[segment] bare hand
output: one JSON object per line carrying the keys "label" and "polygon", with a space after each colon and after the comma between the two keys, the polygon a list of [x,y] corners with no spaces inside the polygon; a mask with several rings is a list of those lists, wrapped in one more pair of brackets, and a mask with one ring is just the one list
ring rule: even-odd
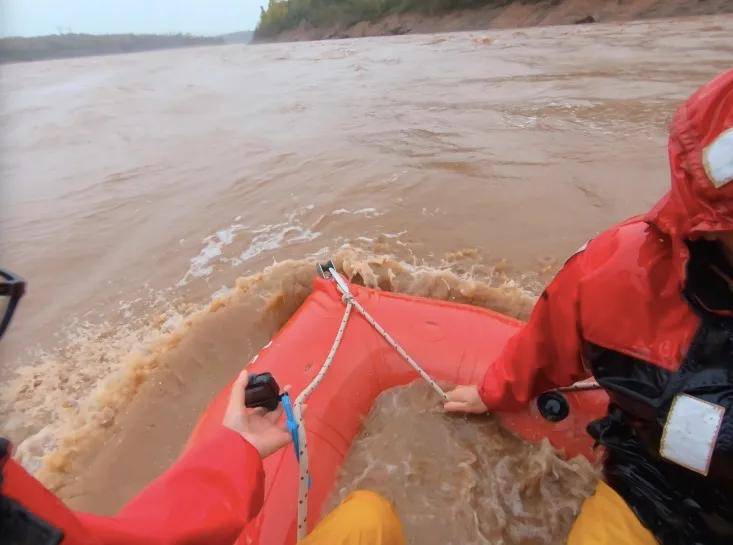
{"label": "bare hand", "polygon": [[246,370],[241,372],[233,385],[228,406],[223,421],[223,425],[238,433],[247,441],[255,447],[263,459],[288,444],[291,440],[291,435],[284,426],[278,424],[283,412],[281,404],[275,411],[266,412],[264,408],[245,408],[245,390],[248,380],[248,374]]}
{"label": "bare hand", "polygon": [[458,386],[446,394],[448,399],[444,404],[444,410],[447,412],[461,412],[475,414],[481,414],[486,413],[488,409],[482,400],[479,394],[478,387],[473,384],[468,386]]}

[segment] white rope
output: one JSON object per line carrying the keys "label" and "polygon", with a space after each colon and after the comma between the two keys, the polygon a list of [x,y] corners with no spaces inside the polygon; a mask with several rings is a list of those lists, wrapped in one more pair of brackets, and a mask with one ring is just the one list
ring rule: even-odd
{"label": "white rope", "polygon": [[300,394],[295,401],[296,406],[301,405],[311,394],[324,378],[335,357],[337,351],[339,347],[351,313],[352,306],[351,302],[348,302],[338,331],[328,355],[323,365],[317,374],[311,382]]}
{"label": "white rope", "polygon": [[443,400],[447,401],[447,395],[444,391],[424,370],[382,327],[361,305],[353,296],[345,296],[346,301],[353,305],[356,309],[364,318],[386,341],[419,375],[422,379],[426,381]]}
{"label": "white rope", "polygon": [[384,329],[364,308],[349,291],[348,284],[333,268],[329,270],[343,296],[343,300],[346,306],[338,331],[325,362],[315,377],[296,399],[294,406],[294,413],[298,426],[299,458],[299,485],[297,538],[299,542],[306,537],[308,531],[307,524],[308,499],[310,479],[308,459],[307,437],[302,409],[305,401],[322,381],[333,362],[340,345],[353,308],[357,310],[364,318],[385,340],[433,389],[444,401],[448,397],[442,389],[424,370]]}
{"label": "white rope", "polygon": [[294,413],[298,427],[299,459],[299,480],[298,519],[297,538],[299,542],[307,535],[307,517],[310,477],[308,459],[307,438],[302,409],[304,402],[321,382],[325,376],[333,361],[340,345],[352,310],[352,304],[348,302],[338,331],[325,362],[316,376],[295,400]]}

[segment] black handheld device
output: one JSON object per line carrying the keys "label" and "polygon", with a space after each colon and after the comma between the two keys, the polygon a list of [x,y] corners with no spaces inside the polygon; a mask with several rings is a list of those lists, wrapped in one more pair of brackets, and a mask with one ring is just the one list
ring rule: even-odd
{"label": "black handheld device", "polygon": [[280,389],[275,379],[269,372],[258,374],[251,374],[248,379],[248,383],[245,389],[245,406],[249,408],[263,407],[268,411],[272,411],[276,409],[280,401]]}

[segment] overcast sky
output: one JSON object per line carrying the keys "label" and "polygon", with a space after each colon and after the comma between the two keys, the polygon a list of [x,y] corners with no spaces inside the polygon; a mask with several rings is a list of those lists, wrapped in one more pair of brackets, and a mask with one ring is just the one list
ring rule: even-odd
{"label": "overcast sky", "polygon": [[0,36],[32,36],[68,32],[99,34],[118,33],[187,33],[203,35],[212,35],[254,29],[259,18],[260,6],[266,4],[268,0],[0,0]]}

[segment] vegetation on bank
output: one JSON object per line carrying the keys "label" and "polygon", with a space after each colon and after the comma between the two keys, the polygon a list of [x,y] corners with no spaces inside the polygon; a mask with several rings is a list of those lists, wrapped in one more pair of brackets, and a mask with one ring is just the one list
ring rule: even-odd
{"label": "vegetation on bank", "polygon": [[19,62],[37,60],[123,53],[151,50],[206,45],[217,45],[229,42],[224,37],[202,37],[183,34],[159,35],[147,35],[129,34],[107,35],[71,34],[72,33],[35,37],[13,37],[0,39],[0,62]]}
{"label": "vegetation on bank", "polygon": [[433,15],[454,10],[482,7],[488,5],[500,6],[510,3],[511,0],[270,0],[267,9],[263,9],[259,23],[255,33],[255,39],[264,39],[275,36],[281,32],[299,27],[301,24],[316,27],[330,27],[335,26],[348,27],[361,21],[373,21],[395,13],[415,12]]}

